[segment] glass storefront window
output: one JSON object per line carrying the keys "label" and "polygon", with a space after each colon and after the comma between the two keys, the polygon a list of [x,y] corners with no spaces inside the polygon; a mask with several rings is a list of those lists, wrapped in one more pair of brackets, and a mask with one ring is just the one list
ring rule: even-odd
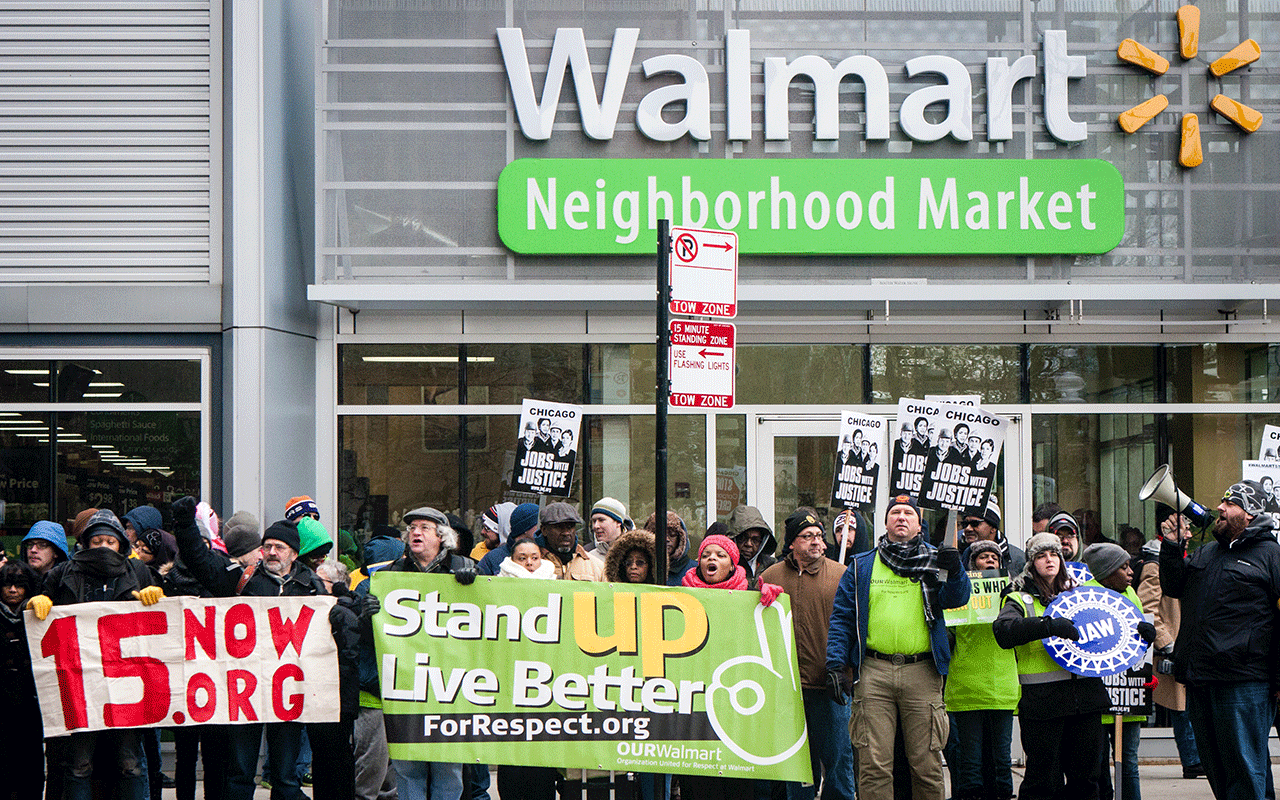
{"label": "glass storefront window", "polygon": [[900,397],[922,398],[927,395],[980,394],[984,404],[1017,403],[1020,398],[1021,368],[1020,347],[1015,345],[871,345],[870,350],[873,403],[896,403]]}
{"label": "glass storefront window", "polygon": [[863,404],[863,347],[852,345],[740,345],[737,349],[736,402],[743,404]]}
{"label": "glass storefront window", "polygon": [[584,403],[584,348],[582,344],[522,343],[518,344],[484,344],[467,346],[467,404],[519,405],[526,398],[558,402],[580,404]]}
{"label": "glass storefront window", "polygon": [[1168,401],[1184,403],[1205,402],[1272,403],[1280,399],[1280,346],[1265,344],[1206,343],[1197,345],[1179,345],[1166,347],[1168,370]]}
{"label": "glass storefront window", "polygon": [[715,417],[716,431],[716,519],[725,520],[736,505],[751,503],[747,488],[746,423],[745,416],[720,414]]}
{"label": "glass storefront window", "polygon": [[1155,398],[1155,369],[1158,350],[1151,346],[1032,345],[1029,349],[1029,382],[1032,403],[1082,403],[1153,402]]}
{"label": "glass storefront window", "polygon": [[[650,416],[599,417],[599,425],[593,424],[590,445],[591,483],[595,496],[586,502],[593,502],[600,496],[611,496],[624,501],[638,528],[654,512],[656,501],[654,478],[655,443],[655,418]],[[706,471],[707,465],[705,416],[679,414],[668,417],[668,509],[676,513],[684,520],[692,541],[700,541],[707,525]]]}
{"label": "glass storefront window", "polygon": [[622,344],[592,345],[590,349],[591,404],[616,405],[638,404],[653,405],[655,400],[656,373],[655,369],[656,345]]}
{"label": "glass storefront window", "polygon": [[458,367],[459,349],[457,345],[398,344],[381,345],[345,345],[339,348],[339,402],[345,404],[370,405],[421,405],[458,403]]}
{"label": "glass storefront window", "polygon": [[0,395],[4,402],[147,403],[201,402],[200,360],[134,360],[76,359],[54,361],[20,360],[0,360]]}
{"label": "glass storefront window", "polygon": [[5,549],[10,553],[16,553],[17,544],[33,523],[42,519],[49,519],[54,480],[51,468],[52,451],[47,442],[50,430],[50,415],[25,412],[6,411],[0,413],[0,463],[3,467],[0,477],[0,531]]}

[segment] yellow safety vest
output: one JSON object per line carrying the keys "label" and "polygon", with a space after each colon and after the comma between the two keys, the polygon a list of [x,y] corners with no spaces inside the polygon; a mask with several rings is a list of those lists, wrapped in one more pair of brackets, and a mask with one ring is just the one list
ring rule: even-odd
{"label": "yellow safety vest", "polygon": [[[1042,639],[1036,639],[1014,648],[1020,684],[1024,685],[1051,682],[1071,679],[1071,675],[1052,659],[1045,648]],[[1023,592],[1012,592],[1007,596],[1016,601],[1022,607],[1025,618],[1044,616],[1045,607],[1033,595]]]}

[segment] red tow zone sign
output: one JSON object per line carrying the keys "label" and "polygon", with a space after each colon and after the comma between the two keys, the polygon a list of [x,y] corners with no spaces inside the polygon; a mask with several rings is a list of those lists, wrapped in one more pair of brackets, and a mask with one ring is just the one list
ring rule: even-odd
{"label": "red tow zone sign", "polygon": [[670,323],[669,375],[671,383],[670,405],[674,407],[703,408],[731,408],[734,404],[735,372],[735,325],[727,323],[703,322],[677,320]]}
{"label": "red tow zone sign", "polygon": [[738,264],[738,238],[736,232],[674,227],[671,230],[672,242],[670,265],[671,300],[668,308],[672,314],[734,318],[737,312],[736,299]]}

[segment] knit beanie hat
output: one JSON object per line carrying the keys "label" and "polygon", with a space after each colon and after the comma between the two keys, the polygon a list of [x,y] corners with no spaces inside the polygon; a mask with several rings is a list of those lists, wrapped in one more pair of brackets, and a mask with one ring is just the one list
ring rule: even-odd
{"label": "knit beanie hat", "polygon": [[156,567],[172,562],[177,552],[177,545],[175,537],[169,532],[155,528],[151,528],[140,534],[139,538],[151,552],[154,558],[152,565]]}
{"label": "knit beanie hat", "polygon": [[1089,569],[1094,578],[1101,581],[1130,561],[1130,554],[1117,544],[1106,542],[1099,542],[1085,548],[1080,558]]}
{"label": "knit beanie hat", "polygon": [[284,543],[299,554],[301,543],[298,523],[294,521],[281,520],[273,523],[268,528],[261,538],[264,543],[268,540],[274,540]]}
{"label": "knit beanie hat", "polygon": [[699,548],[699,558],[707,547],[713,544],[722,548],[730,557],[734,566],[738,566],[740,556],[738,547],[733,540],[726,536],[720,535],[709,535],[704,538]]}
{"label": "knit beanie hat", "polygon": [[1036,557],[1046,551],[1052,551],[1062,558],[1062,546],[1060,538],[1055,534],[1048,532],[1033,535],[1027,542],[1025,550],[1027,569],[1031,569]]}
{"label": "knit beanie hat", "polygon": [[907,494],[899,494],[890,498],[888,506],[886,510],[886,521],[888,518],[888,513],[898,506],[905,505],[910,507],[915,513],[918,519],[920,516],[919,506],[915,496]]}
{"label": "knit beanie hat", "polygon": [[995,553],[1003,566],[1003,562],[999,545],[993,541],[983,540],[978,540],[969,546],[965,565],[967,570],[972,570],[976,569],[975,564],[976,557],[981,554],[988,552]]}
{"label": "knit beanie hat", "polygon": [[1000,508],[994,494],[989,497],[986,509],[985,508],[984,519],[993,529],[1000,530],[1002,522],[1002,517]]}
{"label": "knit beanie hat", "polygon": [[633,528],[634,524],[627,515],[626,507],[617,499],[610,497],[603,497],[594,504],[588,516],[600,513],[612,518],[627,529]]}
{"label": "knit beanie hat", "polygon": [[83,510],[77,514],[71,527],[71,537],[78,540],[90,518],[100,510],[96,508],[89,508]]}
{"label": "knit beanie hat", "polygon": [[236,557],[244,555],[259,547],[262,541],[259,524],[254,515],[246,511],[237,511],[223,523],[223,530],[222,537],[227,547],[229,556]]}
{"label": "knit beanie hat", "polygon": [[308,516],[302,516],[295,521],[299,537],[299,546],[296,548],[301,556],[324,556],[333,548],[333,541],[325,528],[316,520]]}
{"label": "knit beanie hat", "polygon": [[809,527],[817,526],[824,534],[825,529],[814,510],[809,508],[800,508],[795,511],[784,520],[784,551],[789,549],[800,532]]}
{"label": "knit beanie hat", "polygon": [[537,505],[532,503],[522,503],[511,513],[510,528],[511,533],[508,542],[530,531],[537,532],[539,517],[539,509]]}
{"label": "knit beanie hat", "polygon": [[1255,517],[1262,513],[1265,509],[1267,500],[1266,493],[1258,482],[1250,480],[1243,480],[1230,486],[1224,494],[1223,501],[1232,503],[1243,509],[1248,516]]}
{"label": "knit beanie hat", "polygon": [[119,542],[117,549],[124,555],[128,555],[131,551],[131,545],[125,534],[123,526],[114,513],[106,509],[100,509],[88,518],[78,538],[82,547],[88,548],[90,539],[95,535],[104,534],[110,534],[117,538]]}
{"label": "knit beanie hat", "polygon": [[286,521],[293,521],[307,514],[314,514],[319,515],[318,506],[310,496],[303,495],[295,497],[289,499],[286,505],[285,514]]}

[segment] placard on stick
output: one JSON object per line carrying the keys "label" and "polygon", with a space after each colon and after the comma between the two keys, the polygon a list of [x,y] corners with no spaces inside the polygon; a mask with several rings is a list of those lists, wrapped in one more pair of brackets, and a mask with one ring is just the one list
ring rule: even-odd
{"label": "placard on stick", "polygon": [[522,404],[514,466],[510,487],[514,491],[562,497],[568,496],[571,489],[579,440],[582,412],[582,406],[525,399]]}

